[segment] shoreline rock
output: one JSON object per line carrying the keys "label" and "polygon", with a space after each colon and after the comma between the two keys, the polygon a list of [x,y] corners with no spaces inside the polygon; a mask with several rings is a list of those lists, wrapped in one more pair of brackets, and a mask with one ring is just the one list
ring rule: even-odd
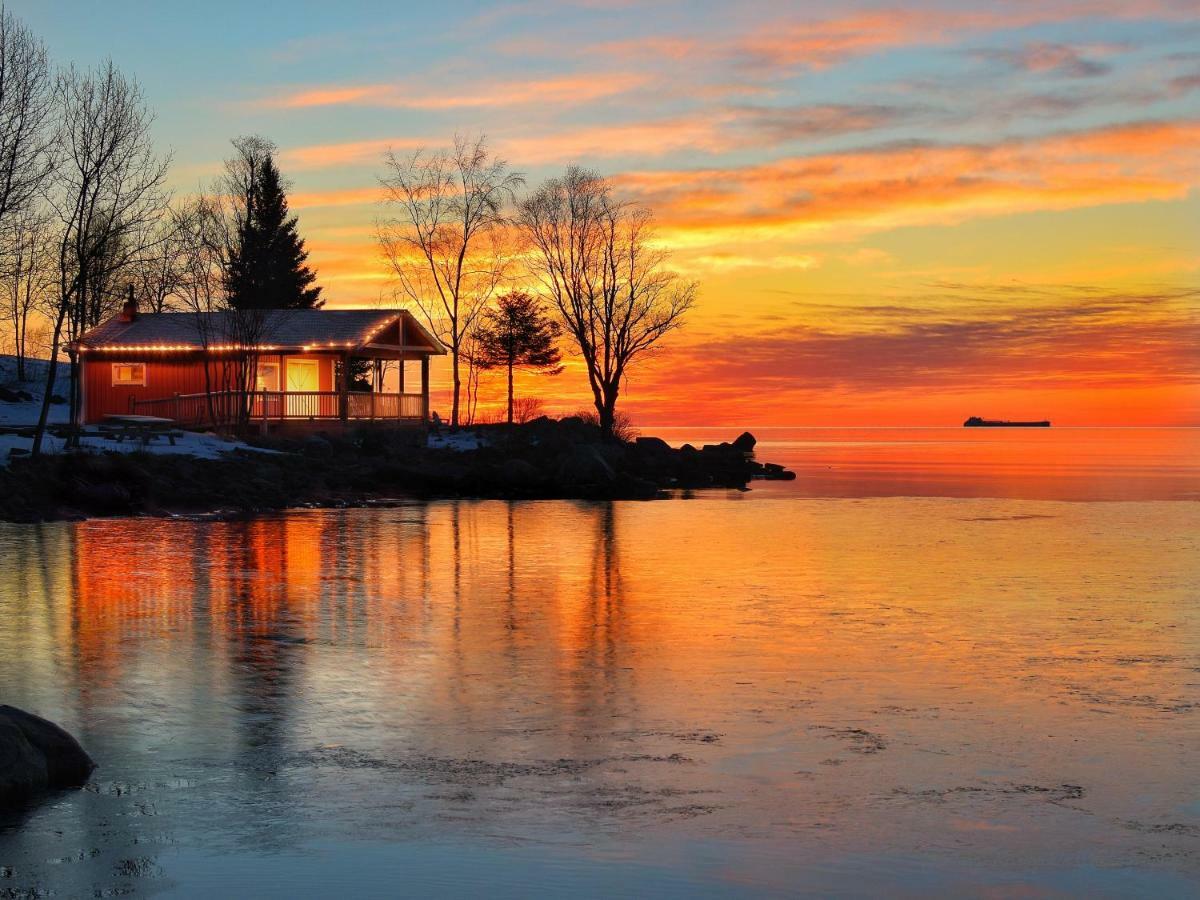
{"label": "shoreline rock", "polygon": [[75,738],[53,722],[11,706],[0,705],[0,801],[22,800],[50,790],[82,786],[96,766]]}
{"label": "shoreline rock", "polygon": [[557,420],[542,418],[520,426],[480,426],[466,447],[426,446],[414,439],[414,431],[390,432],[379,429],[257,440],[274,453],[237,453],[218,459],[150,454],[88,454],[15,459],[0,474],[0,520],[29,522],[80,517],[189,514],[228,510],[241,515],[296,507],[364,505],[401,496],[416,500],[458,498],[517,499],[642,500],[661,498],[673,490],[746,489],[750,481],[795,478],[780,465],[759,463],[753,457],[754,437],[746,431],[730,443],[674,448],[658,437],[640,437],[632,441],[602,441],[597,428],[576,417]]}

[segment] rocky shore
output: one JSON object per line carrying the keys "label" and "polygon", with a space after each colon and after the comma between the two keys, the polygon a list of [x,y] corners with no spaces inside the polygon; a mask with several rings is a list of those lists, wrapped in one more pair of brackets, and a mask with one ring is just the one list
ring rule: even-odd
{"label": "rocky shore", "polygon": [[75,738],[56,724],[20,709],[0,704],[0,805],[24,799],[45,791],[83,785],[96,766]]}
{"label": "rocky shore", "polygon": [[640,437],[630,441],[602,441],[597,429],[580,418],[541,419],[517,427],[488,426],[470,431],[471,443],[446,439],[443,446],[426,446],[418,433],[368,429],[340,435],[318,434],[303,438],[256,440],[257,450],[214,459],[148,454],[92,454],[15,460],[0,472],[0,520],[31,521],[98,516],[216,512],[237,515],[291,507],[356,505],[403,498],[655,499],[680,489],[745,488],[753,479],[787,479],[795,476],[779,466],[754,460],[755,437],[745,432],[730,443],[674,448],[656,437]]}

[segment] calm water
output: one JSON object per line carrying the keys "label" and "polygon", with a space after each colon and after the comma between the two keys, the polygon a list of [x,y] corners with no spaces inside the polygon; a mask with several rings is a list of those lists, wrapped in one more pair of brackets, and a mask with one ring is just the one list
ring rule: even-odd
{"label": "calm water", "polygon": [[0,699],[50,716],[76,732],[101,765],[88,787],[0,817],[0,896],[250,896],[448,894],[819,895],[1194,896],[1200,889],[1200,513],[1197,497],[1197,430],[973,434],[935,431],[760,433],[762,456],[797,466],[798,482],[647,504],[446,502],[378,510],[306,511],[238,523],[142,520],[0,527]]}

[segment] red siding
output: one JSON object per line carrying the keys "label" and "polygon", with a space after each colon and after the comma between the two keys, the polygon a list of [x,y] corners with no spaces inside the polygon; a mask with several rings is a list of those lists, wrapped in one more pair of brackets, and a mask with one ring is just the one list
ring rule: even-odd
{"label": "red siding", "polygon": [[[171,398],[175,394],[203,393],[206,389],[203,362],[197,358],[164,359],[161,355],[102,353],[95,353],[84,356],[84,421],[89,424],[99,422],[108,414],[129,414],[132,399],[144,400]],[[113,363],[141,362],[146,365],[145,386],[113,386],[112,369]],[[334,391],[334,359],[329,356],[318,356],[314,354],[294,358],[319,360],[319,391]],[[212,384],[215,389],[220,385],[219,365],[213,363]],[[275,361],[279,358],[264,356],[263,360]]]}
{"label": "red siding", "polygon": [[[130,401],[134,398],[141,400],[170,397],[177,393],[202,393],[205,389],[203,365],[199,360],[172,360],[136,355],[92,354],[85,357],[83,382],[85,422],[92,423],[102,420],[106,414],[125,414],[131,411]],[[112,381],[112,369],[113,363],[142,362],[146,367],[145,386],[113,386]]]}

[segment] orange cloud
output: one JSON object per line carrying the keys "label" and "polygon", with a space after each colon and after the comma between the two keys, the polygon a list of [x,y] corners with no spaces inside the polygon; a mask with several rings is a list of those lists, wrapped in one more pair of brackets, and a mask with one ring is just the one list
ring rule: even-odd
{"label": "orange cloud", "polygon": [[[571,162],[617,156],[657,157],[683,151],[718,154],[741,149],[755,149],[803,139],[867,131],[898,119],[901,110],[883,105],[832,104],[759,106],[745,105],[711,107],[702,112],[650,120],[579,127],[557,132],[523,133],[519,137],[495,135],[492,142],[500,154],[521,166]],[[376,162],[389,147],[414,149],[424,144],[409,138],[392,140],[384,139],[294,148],[283,153],[285,163],[295,168],[311,169]]]}
{"label": "orange cloud", "polygon": [[293,169],[315,169],[369,163],[380,163],[387,149],[406,150],[416,150],[431,143],[410,139],[373,139],[369,140],[297,147],[284,150],[280,156],[283,167]]}
{"label": "orange cloud", "polygon": [[537,105],[576,105],[626,93],[644,85],[646,76],[633,73],[615,74],[593,73],[541,79],[483,83],[461,91],[441,92],[438,88],[426,85],[380,84],[316,87],[260,101],[260,105],[276,108],[291,109],[332,106],[358,106],[431,110],[445,110],[478,107]]}
{"label": "orange cloud", "polygon": [[[1032,409],[1063,424],[1194,423],[1200,378],[1200,360],[1193,351],[1200,339],[1200,322],[1194,313],[1195,289],[1112,295],[1097,285],[1000,286],[960,284],[941,286],[941,294],[866,307],[841,306],[837,330],[806,323],[802,304],[791,324],[769,329],[748,320],[737,334],[677,338],[668,355],[639,372],[632,408],[659,421],[716,421],[792,424],[801,420],[850,423],[955,422],[979,404],[1015,412]],[[957,310],[937,310],[946,293],[958,297]],[[696,411],[694,397],[705,397],[703,410]]]}
{"label": "orange cloud", "polygon": [[324,191],[313,191],[293,193],[289,197],[289,206],[294,209],[305,209],[340,206],[373,204],[381,201],[382,193],[380,186],[372,187],[340,189]]}
{"label": "orange cloud", "polygon": [[977,216],[1148,200],[1179,199],[1200,182],[1200,168],[1192,149],[1200,137],[1200,122],[1149,122],[990,144],[907,146],[790,158],[742,168],[634,172],[618,177],[620,186],[656,209],[667,242],[687,248],[769,239],[811,239],[826,233],[839,237],[901,226],[950,223]]}
{"label": "orange cloud", "polygon": [[1087,17],[1126,18],[1158,18],[1186,21],[1195,18],[1196,6],[1189,0],[1163,0],[1133,5],[1115,0],[1081,0],[1065,3],[1012,3],[985,10],[955,9],[925,10],[892,8],[825,18],[808,17],[797,11],[750,31],[686,37],[653,36],[600,43],[588,48],[587,53],[625,61],[661,58],[683,61],[725,61],[753,69],[772,70],[795,68],[823,69],[873,52],[902,47],[941,44],[965,34],[1014,29]]}

